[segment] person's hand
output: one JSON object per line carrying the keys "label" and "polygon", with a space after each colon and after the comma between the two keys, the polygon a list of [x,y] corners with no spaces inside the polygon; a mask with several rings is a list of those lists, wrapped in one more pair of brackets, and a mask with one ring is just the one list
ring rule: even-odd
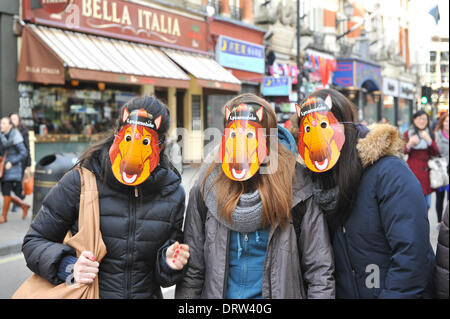
{"label": "person's hand", "polygon": [[7,170],[10,170],[12,168],[12,164],[9,162],[7,162],[5,166],[6,171]]}
{"label": "person's hand", "polygon": [[91,284],[96,277],[99,270],[99,263],[95,261],[95,258],[92,252],[87,251],[83,251],[74,266],[73,275],[76,283],[87,284]]}
{"label": "person's hand", "polygon": [[167,248],[166,253],[166,262],[169,266],[172,269],[177,270],[181,270],[186,264],[189,258],[189,246],[185,244],[179,244],[178,241]]}
{"label": "person's hand", "polygon": [[424,140],[428,143],[430,143],[432,140],[429,134],[424,130],[422,131],[419,132],[419,133]]}
{"label": "person's hand", "polygon": [[409,140],[406,147],[411,148],[418,144],[419,142],[420,141],[418,136],[417,135],[413,135]]}

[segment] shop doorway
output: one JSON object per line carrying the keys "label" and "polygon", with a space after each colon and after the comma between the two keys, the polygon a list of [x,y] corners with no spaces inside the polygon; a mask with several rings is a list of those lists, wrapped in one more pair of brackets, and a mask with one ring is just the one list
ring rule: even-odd
{"label": "shop doorway", "polygon": [[166,105],[168,104],[168,92],[167,88],[155,87],[155,97]]}
{"label": "shop doorway", "polygon": [[[182,90],[178,89],[176,91],[176,122],[177,128],[183,128],[184,126],[184,100],[186,92],[186,90]],[[178,136],[178,142],[181,138],[181,136]]]}

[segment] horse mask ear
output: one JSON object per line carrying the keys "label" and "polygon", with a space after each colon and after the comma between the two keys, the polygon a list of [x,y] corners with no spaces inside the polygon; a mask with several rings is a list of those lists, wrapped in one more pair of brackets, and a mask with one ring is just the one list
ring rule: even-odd
{"label": "horse mask ear", "polygon": [[156,129],[157,131],[160,127],[162,119],[162,115],[161,115],[157,117],[154,122],[156,127]]}
{"label": "horse mask ear", "polygon": [[231,112],[230,108],[226,105],[225,108],[225,120],[228,120],[229,116],[230,116]]}
{"label": "horse mask ear", "polygon": [[122,124],[125,123],[125,122],[129,115],[129,112],[126,107],[123,110],[121,120],[122,118]]}
{"label": "horse mask ear", "polygon": [[301,107],[297,104],[295,104],[296,108],[296,112],[299,119],[300,117],[301,112],[299,111],[301,111]]}
{"label": "horse mask ear", "polygon": [[263,110],[264,110],[262,106],[257,110],[256,115],[258,118],[259,122],[261,122],[263,118],[263,113],[264,115]]}
{"label": "horse mask ear", "polygon": [[329,94],[325,100],[325,104],[330,108],[331,111],[332,107],[332,102],[331,97]]}

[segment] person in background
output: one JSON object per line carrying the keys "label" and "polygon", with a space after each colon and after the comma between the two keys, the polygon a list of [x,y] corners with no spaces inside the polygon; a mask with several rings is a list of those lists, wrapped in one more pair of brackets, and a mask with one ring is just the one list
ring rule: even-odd
{"label": "person in background", "polygon": [[432,298],[431,280],[434,268],[434,254],[429,238],[430,234],[426,203],[419,183],[401,157],[403,150],[404,142],[396,127],[389,124],[373,124],[368,127],[356,124],[356,108],[350,100],[336,90],[325,89],[314,92],[299,108],[299,153],[312,175],[314,199],[325,214],[332,238],[335,264],[336,299],[391,299]]}
{"label": "person in background", "polygon": [[[28,210],[30,206],[22,201],[24,197],[22,189],[23,170],[22,169],[23,162],[27,156],[27,151],[24,144],[22,135],[13,127],[13,123],[9,117],[2,117],[0,124],[1,131],[0,135],[0,139],[2,151],[2,155],[6,157],[5,161],[4,174],[1,180],[3,199],[3,206],[2,215],[0,218],[0,224],[7,222],[7,216],[11,202],[14,202],[22,208],[23,212],[22,219],[26,218]],[[11,192],[13,192],[19,197],[11,196]]]}
{"label": "person in background", "polygon": [[445,213],[443,217],[442,226],[439,232],[437,247],[436,252],[436,266],[433,279],[434,289],[435,293],[435,297],[441,299],[449,299],[449,219],[449,206],[447,202]]}
{"label": "person in background", "polygon": [[[435,130],[436,138],[436,143],[438,147],[441,156],[446,159],[447,163],[447,169],[448,171],[449,157],[449,113],[444,113],[446,114],[442,114],[438,123]],[[436,209],[438,221],[438,228],[442,220],[442,215],[443,207],[445,196],[445,191],[447,191],[447,200],[449,197],[449,185],[444,186],[436,190]]]}
{"label": "person in background", "polygon": [[[289,119],[286,123],[285,123],[284,128],[288,130],[292,135],[295,141],[295,144],[297,144],[298,132],[298,126],[297,119],[297,115],[294,113]],[[287,123],[288,123],[287,125],[285,124]]]}
{"label": "person in background", "polygon": [[[31,163],[31,156],[30,152],[29,135],[27,128],[23,125],[19,116],[17,113],[13,113],[8,116],[10,117],[15,129],[20,132],[23,138],[23,142],[25,147],[27,151],[27,156],[22,163],[22,175],[24,178],[25,174],[25,170],[30,169]],[[13,203],[13,207],[11,211],[13,212],[17,212],[17,207],[16,203]],[[23,197],[25,198],[25,194]]]}
{"label": "person in background", "polygon": [[385,117],[382,117],[379,123],[384,124],[391,124],[389,120]]}
{"label": "person in background", "polygon": [[406,142],[404,153],[408,154],[408,158],[407,161],[408,165],[421,184],[422,188],[427,204],[428,210],[431,205],[431,194],[433,191],[431,188],[429,175],[428,162],[431,157],[440,155],[439,154],[438,146],[434,140],[434,134],[429,128],[429,116],[425,111],[419,110],[413,115],[411,127],[404,134],[404,138]]}

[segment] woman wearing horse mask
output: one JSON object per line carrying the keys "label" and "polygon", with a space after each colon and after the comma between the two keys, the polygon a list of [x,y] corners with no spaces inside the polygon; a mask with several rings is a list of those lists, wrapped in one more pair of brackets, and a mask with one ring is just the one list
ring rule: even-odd
{"label": "woman wearing horse mask", "polygon": [[[98,276],[100,298],[163,298],[160,286],[167,287],[175,284],[182,276],[182,270],[189,257],[189,247],[181,242],[183,238],[182,227],[185,204],[185,194],[181,182],[181,176],[173,167],[164,153],[164,142],[170,123],[170,115],[167,107],[155,98],[147,96],[132,99],[121,108],[114,133],[104,140],[88,148],[80,157],[75,167],[82,166],[96,175],[99,196],[100,218],[100,228],[107,252],[99,264],[92,252],[85,251],[77,259],[74,249],[62,243],[68,230],[72,230],[72,234],[77,233],[78,208],[80,197],[80,176],[77,169],[70,170],[47,195],[24,240],[23,250],[29,269],[54,284],[64,282],[72,274],[76,282],[89,285]],[[73,268],[73,274],[66,270]]]}
{"label": "woman wearing horse mask", "polygon": [[354,105],[338,91],[326,89],[316,91],[297,108],[299,130],[298,149],[301,156],[312,177],[314,198],[326,215],[332,239],[336,268],[336,299],[369,299],[426,298],[431,296],[431,280],[434,264],[434,255],[429,238],[429,227],[426,204],[419,182],[401,158],[404,144],[398,129],[388,124],[375,124],[368,127],[356,124],[356,114]]}
{"label": "woman wearing horse mask", "polygon": [[252,94],[242,94],[230,100],[224,108],[224,131],[219,151],[211,155],[213,159],[212,163],[205,163],[199,173],[199,177],[190,192],[185,224],[185,242],[190,246],[191,254],[184,278],[176,287],[176,298],[252,299],[285,298],[295,299],[306,298],[334,298],[333,258],[325,218],[312,200],[312,188],[303,168],[297,164],[293,155],[278,139],[276,115],[268,102]]}

